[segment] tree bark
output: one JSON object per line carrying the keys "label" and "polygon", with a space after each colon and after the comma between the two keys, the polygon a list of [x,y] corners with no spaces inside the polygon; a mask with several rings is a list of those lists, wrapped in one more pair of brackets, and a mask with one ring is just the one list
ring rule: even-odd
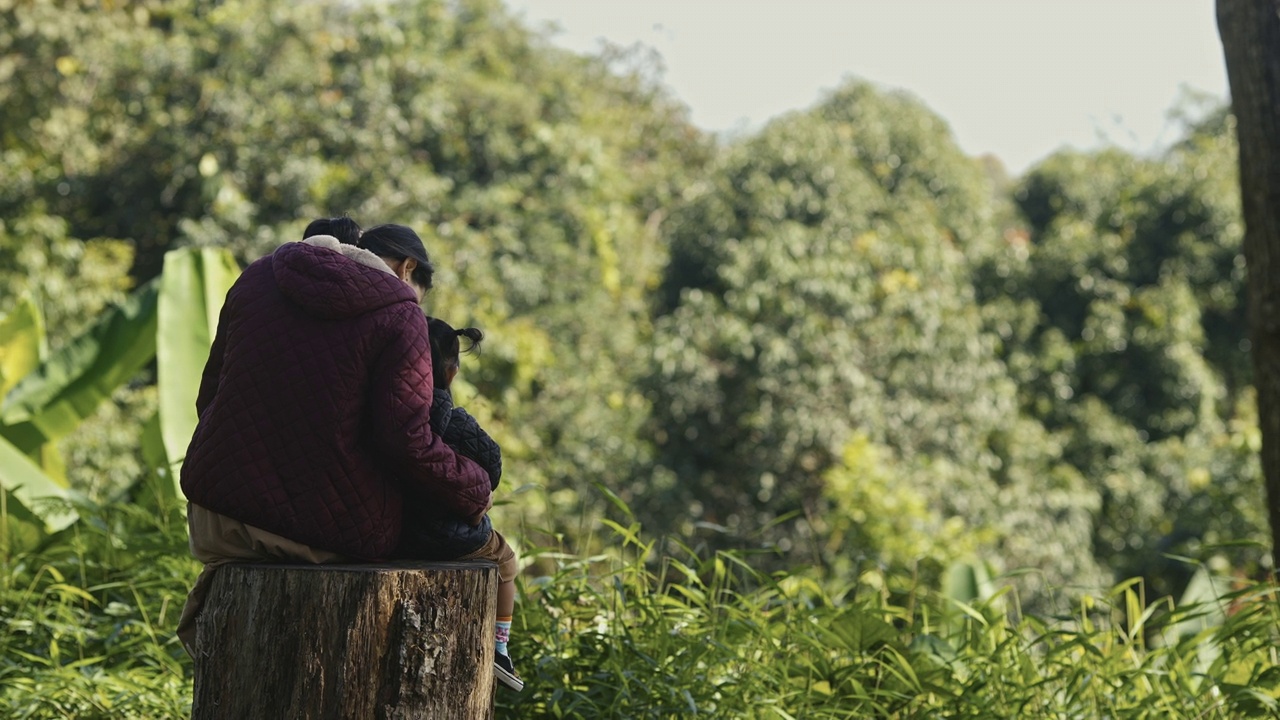
{"label": "tree bark", "polygon": [[1280,0],[1217,0],[1218,29],[1223,43],[1239,146],[1240,184],[1245,227],[1244,248],[1248,271],[1248,304],[1251,348],[1262,443],[1261,456],[1272,541],[1273,572],[1280,567]]}
{"label": "tree bark", "polygon": [[198,621],[192,720],[263,718],[317,719],[493,718],[495,604],[498,581],[496,565],[480,562],[391,564],[387,565],[226,565],[217,570]]}

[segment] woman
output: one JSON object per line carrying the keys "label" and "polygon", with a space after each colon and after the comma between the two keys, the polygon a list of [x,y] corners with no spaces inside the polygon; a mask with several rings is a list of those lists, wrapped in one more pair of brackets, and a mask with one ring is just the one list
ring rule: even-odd
{"label": "woman", "polygon": [[428,327],[418,303],[431,284],[433,270],[417,235],[404,226],[383,226],[400,242],[383,257],[323,234],[287,244],[249,266],[228,292],[197,398],[198,424],[182,467],[181,486],[188,499],[192,553],[206,565],[185,607],[178,634],[189,651],[194,651],[194,624],[214,568],[226,562],[252,560],[322,562],[387,559],[400,542],[404,488],[428,495],[457,516],[479,525],[492,502],[489,475],[478,464],[457,454],[431,431],[432,373]]}
{"label": "woman", "polygon": [[385,224],[360,232],[357,241],[358,246],[375,254],[384,260],[401,279],[415,289],[420,303],[424,294],[431,288],[434,269],[417,234],[405,225]]}

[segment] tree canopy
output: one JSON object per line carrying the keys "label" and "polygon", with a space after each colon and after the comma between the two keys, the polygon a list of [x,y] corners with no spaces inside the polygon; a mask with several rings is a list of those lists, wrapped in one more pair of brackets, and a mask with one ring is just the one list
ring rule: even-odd
{"label": "tree canopy", "polygon": [[[760,550],[762,566],[819,565],[835,582],[871,565],[920,568],[935,582],[954,560],[1018,571],[1032,597],[1143,573],[1160,592],[1178,593],[1193,569],[1176,555],[1252,573],[1268,561],[1252,542],[1264,540],[1257,425],[1244,319],[1244,270],[1233,118],[1225,109],[1196,117],[1174,148],[1155,156],[1064,150],[1013,181],[958,149],[945,122],[917,99],[856,80],[742,138],[722,142],[697,130],[643,54],[612,48],[587,57],[557,50],[491,0],[409,0],[373,3],[159,0],[88,3],[64,1],[0,3],[0,309],[31,298],[42,314],[49,351],[69,347],[102,315],[159,276],[173,248],[224,248],[243,264],[298,236],[310,218],[348,213],[364,224],[399,222],[418,229],[440,271],[427,312],[486,330],[485,353],[464,359],[459,396],[504,446],[514,497],[496,512],[539,542],[596,546],[599,519],[625,517],[683,542]],[[106,495],[127,491],[146,470],[140,439],[157,406],[157,366],[134,372],[68,437],[19,447],[74,487]]]}

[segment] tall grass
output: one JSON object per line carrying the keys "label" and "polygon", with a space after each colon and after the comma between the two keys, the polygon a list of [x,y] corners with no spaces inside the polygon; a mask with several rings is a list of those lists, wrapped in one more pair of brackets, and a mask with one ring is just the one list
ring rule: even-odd
{"label": "tall grass", "polygon": [[124,718],[174,718],[190,716],[190,663],[173,634],[188,589],[200,567],[186,552],[186,524],[177,502],[163,493],[149,493],[145,504],[83,502],[76,508],[84,520],[30,548],[0,547],[0,716],[7,719]]}
{"label": "tall grass", "polygon": [[[748,556],[726,553],[706,555],[643,538],[638,529],[606,522],[613,552],[587,557],[549,546],[528,552],[532,570],[523,577],[512,647],[527,687],[523,694],[498,693],[499,717],[558,718],[1278,718],[1280,609],[1271,586],[1249,585],[1207,605],[1181,608],[1143,603],[1141,584],[1130,581],[1058,618],[1023,617],[1008,591],[969,604],[950,599],[908,575],[871,570],[847,586],[832,589],[807,571],[768,575],[754,570]],[[184,596],[199,567],[188,557],[182,510],[161,494],[145,504],[80,505],[84,522],[34,548],[0,551],[0,718],[182,718],[189,714],[192,667],[172,634]]]}
{"label": "tall grass", "polygon": [[[1124,582],[1105,597],[1086,600],[1073,616],[1049,619],[1017,615],[1008,590],[975,605],[951,599],[904,576],[868,571],[854,584],[835,593],[804,573],[763,575],[733,553],[699,557],[685,547],[668,554],[638,537],[636,527],[613,526],[623,554],[583,558],[548,548],[531,553],[537,564],[552,563],[555,571],[526,583],[512,644],[527,684],[524,695],[499,694],[499,704],[510,716],[572,718],[673,718],[677,717],[770,718],[1233,718],[1278,716],[1280,610],[1272,587],[1245,587],[1206,606],[1143,605],[1139,581]],[[1197,619],[1232,608],[1224,621],[1195,632]]]}

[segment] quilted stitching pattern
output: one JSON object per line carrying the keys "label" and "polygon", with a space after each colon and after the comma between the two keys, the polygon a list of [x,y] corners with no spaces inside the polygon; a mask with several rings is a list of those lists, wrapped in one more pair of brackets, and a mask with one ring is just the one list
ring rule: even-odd
{"label": "quilted stitching pattern", "polygon": [[412,291],[394,276],[353,261],[332,250],[292,242],[249,266],[228,293],[197,401],[199,421],[182,468],[182,488],[191,501],[237,520],[324,549],[366,559],[388,557],[400,541],[405,487],[464,517],[476,516],[485,508],[491,488],[487,471],[451,450],[430,428],[431,366],[426,324]]}
{"label": "quilted stitching pattern", "polygon": [[[453,405],[451,391],[447,389],[436,389],[432,407],[433,430],[442,437],[445,443],[463,456],[471,459],[480,465],[488,475],[492,489],[496,490],[501,480],[502,468],[502,459],[500,447],[465,409]],[[441,418],[440,422],[435,422],[437,411]]]}
{"label": "quilted stitching pattern", "polygon": [[[427,497],[413,490],[407,490],[404,503],[404,531],[398,556],[426,559],[450,559],[462,556],[479,548],[487,541],[491,532],[491,524],[487,515],[480,525],[472,527],[462,519],[445,511]],[[502,468],[501,451],[498,445],[463,408],[453,406],[450,390],[436,388],[431,410],[432,429],[448,445],[461,455],[477,462],[487,472],[492,490],[500,483]]]}

